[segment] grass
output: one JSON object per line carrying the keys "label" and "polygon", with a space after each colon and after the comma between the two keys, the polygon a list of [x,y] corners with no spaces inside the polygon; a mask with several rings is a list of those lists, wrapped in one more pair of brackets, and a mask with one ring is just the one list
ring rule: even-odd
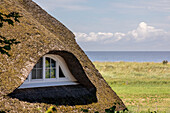
{"label": "grass", "polygon": [[164,65],[161,63],[155,63],[149,62],[151,63],[145,62],[146,63],[128,62],[94,62],[94,63],[96,67],[100,72],[111,87],[118,95],[123,101],[130,111],[131,112],[141,112],[156,111],[162,113],[162,112],[169,113],[170,111],[170,64]]}

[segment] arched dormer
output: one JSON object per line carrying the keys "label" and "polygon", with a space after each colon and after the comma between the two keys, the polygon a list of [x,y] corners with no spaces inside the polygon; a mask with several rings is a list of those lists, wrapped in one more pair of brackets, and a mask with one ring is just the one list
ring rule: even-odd
{"label": "arched dormer", "polygon": [[45,55],[39,59],[37,63],[33,68],[29,75],[25,81],[19,88],[19,89],[24,88],[44,87],[53,86],[72,85],[76,85],[79,84],[75,81],[77,81],[72,74],[68,68],[67,64],[66,63],[62,57],[58,55],[48,54]]}
{"label": "arched dormer", "polygon": [[12,93],[8,94],[9,97],[16,98],[20,100],[34,103],[36,102],[53,104],[58,105],[86,105],[95,102],[97,102],[96,93],[96,89],[92,83],[90,82],[77,58],[71,53],[66,51],[50,51],[50,52],[41,57],[30,71],[30,73],[27,78],[22,85],[13,91]]}

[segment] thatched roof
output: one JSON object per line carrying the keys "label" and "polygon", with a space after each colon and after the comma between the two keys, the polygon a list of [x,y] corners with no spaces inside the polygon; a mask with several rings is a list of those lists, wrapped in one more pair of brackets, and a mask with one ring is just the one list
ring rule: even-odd
{"label": "thatched roof", "polygon": [[[0,54],[0,110],[3,110],[11,112],[16,112],[18,111],[23,112],[27,112],[36,111],[38,107],[42,110],[44,110],[51,105],[50,104],[40,103],[30,103],[30,102],[12,98],[6,95],[11,93],[21,85],[27,77],[33,67],[40,58],[47,53],[51,53],[61,55],[65,59],[68,66],[70,70],[77,80],[81,84],[90,91],[96,91],[97,101],[96,103],[80,106],[83,108],[87,108],[95,109],[99,111],[103,110],[104,108],[113,106],[115,102],[120,104],[117,104],[117,110],[122,110],[126,108],[122,101],[116,94],[108,85],[101,75],[89,59],[76,42],[74,37],[75,37],[73,33],[69,30],[61,23],[57,20],[51,16],[31,0],[0,0],[0,12],[7,14],[14,11],[19,13],[23,16],[20,20],[20,23],[15,23],[14,27],[4,24],[3,28],[0,28],[0,32],[2,36],[9,38],[15,38],[19,41],[21,41],[21,43],[17,45],[12,46],[12,50],[8,53],[12,56],[9,57],[5,55]],[[68,105],[65,109],[70,109]],[[77,65],[79,67],[76,69]],[[56,106],[59,108],[61,106]]]}

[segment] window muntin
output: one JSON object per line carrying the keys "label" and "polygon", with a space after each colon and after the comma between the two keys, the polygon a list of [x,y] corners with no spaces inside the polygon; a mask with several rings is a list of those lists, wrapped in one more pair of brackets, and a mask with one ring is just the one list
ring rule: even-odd
{"label": "window muntin", "polygon": [[32,70],[32,74],[30,75],[32,75],[31,79],[42,79],[43,77],[42,78],[43,69],[42,58],[40,58],[40,59],[37,63]]}
{"label": "window muntin", "polygon": [[45,78],[56,78],[56,61],[48,57],[46,57],[45,60]]}

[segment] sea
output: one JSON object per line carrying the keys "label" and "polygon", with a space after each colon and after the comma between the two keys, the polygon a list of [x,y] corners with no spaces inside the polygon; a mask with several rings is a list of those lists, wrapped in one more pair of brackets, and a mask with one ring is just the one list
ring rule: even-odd
{"label": "sea", "polygon": [[109,62],[118,62],[122,61],[127,62],[162,62],[164,60],[168,60],[166,61],[170,62],[170,51],[85,51],[85,52],[90,59],[92,61]]}

